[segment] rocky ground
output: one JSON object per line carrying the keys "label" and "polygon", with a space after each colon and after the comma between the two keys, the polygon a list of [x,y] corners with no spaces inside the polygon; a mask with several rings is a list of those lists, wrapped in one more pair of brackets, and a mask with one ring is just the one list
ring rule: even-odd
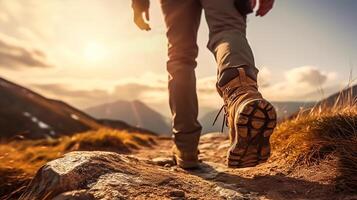
{"label": "rocky ground", "polygon": [[278,199],[357,199],[357,196],[336,193],[329,181],[334,174],[333,170],[329,173],[325,173],[324,165],[314,166],[308,169],[296,169],[292,170],[281,164],[274,156],[266,163],[253,168],[237,169],[229,169],[224,165],[225,153],[228,147],[227,135],[214,133],[202,137],[200,147],[200,155],[202,162],[200,169],[190,171],[186,171],[172,165],[172,161],[169,159],[172,142],[169,138],[160,138],[156,140],[157,145],[150,148],[140,149],[132,155],[121,155],[109,152],[72,152],[59,159],[52,161],[40,169],[24,195],[21,199],[49,199],[60,200],[81,199],[85,200],[98,199],[110,200],[115,199],[208,199]]}

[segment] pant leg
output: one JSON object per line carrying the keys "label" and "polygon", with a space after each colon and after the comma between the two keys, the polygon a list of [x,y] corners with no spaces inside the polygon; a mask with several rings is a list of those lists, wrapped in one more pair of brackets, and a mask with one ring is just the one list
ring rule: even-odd
{"label": "pant leg", "polygon": [[167,28],[168,48],[168,55],[169,59],[167,63],[167,70],[169,74],[169,82],[168,86],[169,92],[169,101],[173,119],[173,133],[175,143],[181,151],[196,151],[198,144],[202,128],[197,119],[198,115],[198,103],[196,89],[196,84],[195,69],[197,64],[196,62],[196,58],[198,54],[198,47],[196,42],[197,38],[197,33],[200,22],[202,8],[199,0],[161,0],[161,4]]}
{"label": "pant leg", "polygon": [[234,0],[200,0],[204,10],[210,33],[208,47],[215,56],[218,66],[218,76],[219,78],[223,71],[229,68],[243,67],[252,72],[255,76],[259,72],[255,67],[254,57],[251,49],[246,37],[246,16],[242,16],[238,11],[234,5]]}

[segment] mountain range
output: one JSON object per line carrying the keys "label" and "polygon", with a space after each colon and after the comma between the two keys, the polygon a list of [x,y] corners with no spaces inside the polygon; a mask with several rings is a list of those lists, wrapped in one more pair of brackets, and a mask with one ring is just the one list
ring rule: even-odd
{"label": "mountain range", "polygon": [[131,101],[118,100],[117,102],[108,103],[96,106],[85,109],[85,112],[94,117],[98,119],[102,119],[119,120],[124,121],[137,127],[144,127],[149,130],[151,130],[162,135],[169,135],[170,129],[168,119],[163,116],[142,102],[137,100]]}

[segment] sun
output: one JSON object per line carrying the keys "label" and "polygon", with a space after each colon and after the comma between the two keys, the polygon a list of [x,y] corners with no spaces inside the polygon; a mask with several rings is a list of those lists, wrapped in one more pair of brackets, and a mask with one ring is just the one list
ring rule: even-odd
{"label": "sun", "polygon": [[90,42],[85,46],[83,51],[83,55],[85,59],[86,60],[90,62],[96,62],[104,60],[107,55],[107,50],[103,44],[95,42]]}

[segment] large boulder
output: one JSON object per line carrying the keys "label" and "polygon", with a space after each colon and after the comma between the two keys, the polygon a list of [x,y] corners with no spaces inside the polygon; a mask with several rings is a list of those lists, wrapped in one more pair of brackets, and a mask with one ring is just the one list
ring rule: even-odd
{"label": "large boulder", "polygon": [[135,176],[135,172],[132,168],[138,160],[129,156],[125,156],[110,152],[97,152],[99,151],[89,152],[72,152],[65,155],[63,157],[48,163],[40,169],[24,194],[20,199],[68,199],[69,196],[76,199],[106,198],[110,199],[111,195],[124,198],[127,194],[122,194],[118,191],[107,192],[103,193],[108,187],[108,191],[115,186],[119,186],[123,187],[140,182],[139,177]]}
{"label": "large boulder", "polygon": [[200,177],[191,175],[184,173],[178,173],[175,168],[164,167],[160,167],[150,160],[139,159],[133,156],[127,155],[121,155],[113,152],[87,151],[79,151],[66,154],[63,157],[48,163],[40,169],[20,199],[23,200],[35,200],[39,199],[47,200],[51,199],[56,200],[92,200],[101,199],[105,200],[120,199],[203,199],[216,199],[220,199],[216,191],[211,190],[212,184],[202,180]]}

